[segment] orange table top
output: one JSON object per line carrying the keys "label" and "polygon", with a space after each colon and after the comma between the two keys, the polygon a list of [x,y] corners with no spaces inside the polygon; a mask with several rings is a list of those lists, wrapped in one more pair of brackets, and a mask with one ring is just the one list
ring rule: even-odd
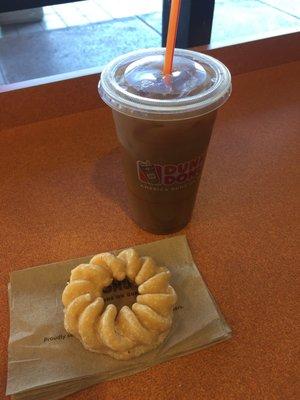
{"label": "orange table top", "polygon": [[[137,375],[97,385],[68,397],[75,400],[104,399],[140,400],[199,399],[296,399],[296,262],[297,246],[296,239],[297,165],[299,150],[299,90],[295,86],[299,79],[300,63],[290,63],[233,77],[233,96],[219,113],[205,166],[192,222],[181,232],[187,235],[194,258],[233,331],[233,338],[226,342],[155,367]],[[126,194],[122,176],[119,147],[114,133],[111,115],[106,107],[0,131],[0,218],[1,222],[0,319],[0,397],[5,399],[7,352],[7,341],[9,329],[7,291],[10,271],[155,240],[160,237],[141,231],[127,216]]]}

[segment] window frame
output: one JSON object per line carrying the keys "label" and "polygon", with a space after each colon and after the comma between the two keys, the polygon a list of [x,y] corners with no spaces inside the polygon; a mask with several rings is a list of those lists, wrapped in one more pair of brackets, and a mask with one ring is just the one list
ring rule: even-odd
{"label": "window frame", "polygon": [[0,13],[4,12],[8,12],[21,10],[41,7],[55,5],[80,1],[83,1],[81,0],[1,0],[0,5]]}
{"label": "window frame", "polygon": [[[177,36],[176,47],[181,48],[186,48],[209,44],[211,39],[211,35],[215,4],[215,0],[182,0],[181,5],[181,12],[180,16],[178,34]],[[162,45],[165,46],[167,33],[171,0],[163,0],[162,36]]]}

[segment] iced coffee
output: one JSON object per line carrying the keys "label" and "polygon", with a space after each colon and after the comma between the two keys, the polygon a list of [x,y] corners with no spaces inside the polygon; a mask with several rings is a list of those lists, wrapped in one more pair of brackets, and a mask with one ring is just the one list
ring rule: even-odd
{"label": "iced coffee", "polygon": [[99,87],[101,97],[112,109],[118,137],[122,147],[126,180],[131,204],[132,215],[137,224],[145,230],[155,233],[168,233],[178,231],[186,225],[191,218],[201,175],[217,111],[227,100],[231,91],[231,79],[229,71],[220,61],[203,54],[186,50],[176,49],[172,75],[163,76],[162,69],[164,49],[148,49],[130,53],[111,62],[103,71]]}

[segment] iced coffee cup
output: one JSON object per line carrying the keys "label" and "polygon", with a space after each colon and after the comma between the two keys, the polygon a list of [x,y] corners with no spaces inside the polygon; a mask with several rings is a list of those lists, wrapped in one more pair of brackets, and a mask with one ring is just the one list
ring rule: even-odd
{"label": "iced coffee cup", "polygon": [[201,53],[180,49],[175,50],[172,75],[163,76],[162,69],[165,49],[160,48],[135,51],[113,60],[103,71],[99,85],[99,92],[104,102],[111,107],[119,140],[123,150],[125,174],[133,218],[140,227],[148,231],[161,234],[174,232],[180,230],[190,221],[205,159],[217,111],[227,100],[231,92],[231,77],[227,68],[219,61]]}

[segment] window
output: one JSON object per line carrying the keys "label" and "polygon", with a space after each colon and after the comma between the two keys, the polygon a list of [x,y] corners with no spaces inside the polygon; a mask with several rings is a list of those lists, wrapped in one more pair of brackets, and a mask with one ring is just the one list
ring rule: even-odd
{"label": "window", "polygon": [[[76,1],[66,0],[0,0],[0,85],[3,85],[56,75],[73,73],[80,74],[98,71],[110,60],[116,56],[137,48],[161,46],[165,41],[170,0],[81,0]],[[299,30],[300,25],[300,1],[290,0],[182,0],[182,10],[177,47],[188,47],[210,43],[215,46],[249,40]]]}

